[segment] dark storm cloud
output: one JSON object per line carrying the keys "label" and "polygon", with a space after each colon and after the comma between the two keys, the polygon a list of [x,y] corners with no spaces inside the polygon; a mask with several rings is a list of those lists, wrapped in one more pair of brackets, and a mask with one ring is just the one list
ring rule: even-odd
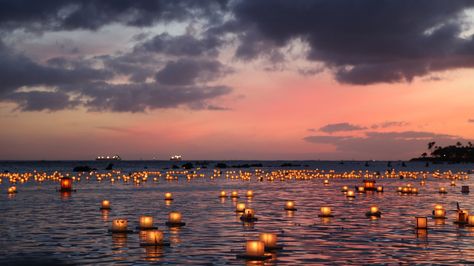
{"label": "dark storm cloud", "polygon": [[0,27],[12,29],[17,28],[24,28],[28,30],[63,30],[86,29],[95,30],[107,24],[116,23],[137,27],[149,26],[159,21],[163,22],[177,20],[184,20],[194,16],[199,16],[211,20],[215,20],[220,18],[220,12],[226,5],[227,0],[201,0],[199,1],[189,0],[102,0],[98,1],[94,0],[5,0],[1,1],[0,16]]}
{"label": "dark storm cloud", "polygon": [[328,133],[340,132],[344,131],[348,131],[361,130],[366,129],[366,127],[350,124],[346,122],[342,123],[329,124],[324,126],[319,129],[320,131]]}
{"label": "dark storm cloud", "polygon": [[73,99],[67,94],[61,91],[57,92],[41,91],[34,91],[30,92],[18,92],[7,95],[6,98],[9,101],[17,103],[18,107],[17,108],[23,111],[56,111],[66,109],[70,109],[75,107],[81,103],[77,100]]}
{"label": "dark storm cloud", "polygon": [[426,146],[429,141],[435,141],[440,145],[454,144],[458,141],[467,142],[467,140],[457,136],[442,134],[438,134],[430,132],[409,131],[403,132],[367,132],[365,136],[361,137],[349,136],[336,136],[316,135],[304,137],[304,140],[311,143],[332,145],[336,147],[336,152],[340,155],[349,158],[352,156],[357,156],[360,158],[379,158],[402,159],[407,159],[418,155],[426,150]]}
{"label": "dark storm cloud", "polygon": [[166,86],[155,83],[133,84],[114,85],[102,83],[92,84],[82,91],[83,95],[91,99],[84,104],[92,111],[136,112],[143,112],[150,109],[165,108],[175,108],[183,105],[189,107],[199,104],[203,108],[207,108],[206,101],[230,93],[232,89],[224,86]]}
{"label": "dark storm cloud", "polygon": [[243,36],[236,55],[245,58],[252,58],[276,45],[281,47],[298,38],[305,40],[310,47],[308,59],[323,62],[334,71],[336,79],[341,82],[356,84],[368,84],[380,82],[392,82],[411,81],[414,77],[426,75],[432,71],[439,71],[464,67],[474,67],[474,42],[472,38],[464,39],[458,37],[463,28],[462,11],[474,5],[474,1],[417,0],[413,1],[377,0],[358,1],[346,0],[296,0],[292,1],[274,0],[261,0],[257,1],[238,1],[232,6],[236,19],[224,27]]}
{"label": "dark storm cloud", "polygon": [[166,33],[158,35],[147,41],[137,46],[134,50],[145,51],[164,54],[170,56],[194,56],[211,55],[215,56],[217,54],[217,50],[223,42],[214,36],[207,36],[200,39],[188,34],[176,36],[172,36]]}
{"label": "dark storm cloud", "polygon": [[374,124],[370,127],[373,129],[382,128],[397,127],[401,127],[409,125],[409,123],[402,121],[388,121],[380,123],[376,124]]}
{"label": "dark storm cloud", "polygon": [[214,60],[200,59],[178,59],[180,60],[168,62],[165,67],[156,74],[156,79],[159,83],[167,85],[187,85],[195,83],[200,83],[214,80],[224,75],[230,71],[218,61]]}

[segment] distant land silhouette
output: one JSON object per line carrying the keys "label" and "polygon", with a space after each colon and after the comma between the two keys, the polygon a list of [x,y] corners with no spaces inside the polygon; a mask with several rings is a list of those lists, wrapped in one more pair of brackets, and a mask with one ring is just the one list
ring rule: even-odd
{"label": "distant land silhouette", "polygon": [[429,142],[428,145],[429,157],[427,152],[422,153],[420,157],[411,159],[411,161],[443,162],[460,163],[467,162],[474,162],[474,145],[470,142],[466,145],[464,145],[460,142],[458,142],[454,145],[444,146],[446,147],[438,146],[437,147],[436,142]]}

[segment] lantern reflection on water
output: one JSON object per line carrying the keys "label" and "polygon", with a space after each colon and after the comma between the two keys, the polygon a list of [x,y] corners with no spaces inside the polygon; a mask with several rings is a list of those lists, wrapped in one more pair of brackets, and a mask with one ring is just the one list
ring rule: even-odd
{"label": "lantern reflection on water", "polygon": [[281,247],[277,246],[277,235],[273,233],[260,233],[259,236],[259,240],[263,242],[264,242],[265,248],[265,250],[268,250],[281,249]]}

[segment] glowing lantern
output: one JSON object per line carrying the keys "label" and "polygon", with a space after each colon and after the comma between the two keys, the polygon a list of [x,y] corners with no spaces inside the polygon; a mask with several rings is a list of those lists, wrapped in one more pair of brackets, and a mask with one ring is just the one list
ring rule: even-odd
{"label": "glowing lantern", "polygon": [[373,214],[380,212],[379,211],[378,207],[376,206],[371,206],[370,209],[370,213]]}
{"label": "glowing lantern", "polygon": [[323,182],[324,185],[329,185],[329,180],[327,179],[326,178]]}
{"label": "glowing lantern", "polygon": [[468,216],[469,216],[467,211],[465,210],[458,210],[457,213],[457,220],[454,222],[460,224],[465,224],[467,222],[468,218]]}
{"label": "glowing lantern", "polygon": [[259,240],[263,242],[265,246],[265,248],[272,249],[277,248],[277,238],[276,234],[272,233],[260,233],[259,238]]}
{"label": "glowing lantern", "polygon": [[231,197],[234,198],[238,198],[239,197],[237,191],[232,191],[231,193]]}
{"label": "glowing lantern", "polygon": [[380,193],[381,192],[383,192],[383,186],[378,186],[376,189],[376,191]]}
{"label": "glowing lantern", "polygon": [[468,215],[467,225],[472,227],[473,225],[474,227],[474,215]]}
{"label": "glowing lantern", "polygon": [[244,203],[237,203],[236,208],[236,212],[244,212],[245,208],[246,208],[246,204]]}
{"label": "glowing lantern", "polygon": [[381,213],[378,207],[378,206],[373,205],[373,207],[372,205],[367,213],[366,211],[366,216],[369,217],[373,218],[374,217],[380,217],[381,215]]}
{"label": "glowing lantern", "polygon": [[9,193],[7,194],[12,194],[17,193],[17,190],[15,186],[10,186],[12,187],[9,187],[7,191]]}
{"label": "glowing lantern", "polygon": [[425,185],[425,181],[423,179],[421,182],[420,180],[420,185],[423,186]]}
{"label": "glowing lantern", "polygon": [[244,210],[244,215],[242,215],[246,218],[250,219],[254,218],[255,214],[255,211],[253,209],[249,208],[248,208]]}
{"label": "glowing lantern", "polygon": [[165,200],[173,200],[172,193],[168,192],[166,193],[165,194]]}
{"label": "glowing lantern", "polygon": [[225,191],[222,191],[221,190],[220,195],[219,197],[223,198],[227,197],[227,195]]}
{"label": "glowing lantern", "polygon": [[101,204],[101,208],[99,209],[103,210],[107,210],[111,209],[110,205],[110,201],[108,200],[103,200]]}
{"label": "glowing lantern", "polygon": [[364,186],[358,186],[357,189],[358,192],[361,193],[365,193],[365,189]]}
{"label": "glowing lantern", "polygon": [[264,242],[261,241],[249,240],[246,243],[246,255],[248,256],[255,257],[259,257],[264,256],[265,246]]}
{"label": "glowing lantern", "polygon": [[346,196],[346,197],[350,198],[354,198],[355,196],[355,194],[353,190],[348,190]]}
{"label": "glowing lantern", "polygon": [[285,203],[285,208],[283,209],[287,210],[294,211],[296,210],[295,203],[295,202],[290,200]]}
{"label": "glowing lantern", "polygon": [[317,216],[322,217],[333,217],[333,215],[331,213],[331,208],[329,207],[321,207],[320,210],[320,214]]}
{"label": "glowing lantern", "polygon": [[112,232],[127,232],[128,221],[125,219],[114,219],[112,222]]}
{"label": "glowing lantern", "polygon": [[246,194],[246,195],[248,198],[252,198],[254,195],[253,196],[253,191],[252,190],[248,190]]}
{"label": "glowing lantern", "polygon": [[[442,207],[440,208],[436,208],[436,206],[433,212],[433,214],[434,218],[443,219],[445,218],[446,212]],[[438,206],[440,206],[439,204]]]}
{"label": "glowing lantern", "polygon": [[175,227],[179,226],[183,226],[186,224],[181,221],[182,217],[180,212],[173,211],[169,213],[168,218],[168,222],[166,222],[167,227],[168,226]]}
{"label": "glowing lantern", "polygon": [[403,187],[397,187],[397,192],[403,192]]}
{"label": "glowing lantern", "polygon": [[61,177],[60,184],[61,188],[60,191],[63,192],[68,192],[72,191],[72,179],[68,177],[63,177],[62,179]]}
{"label": "glowing lantern", "polygon": [[427,229],[427,225],[428,221],[427,222],[427,217],[415,217],[416,221],[416,223],[415,228],[418,229]]}
{"label": "glowing lantern", "polygon": [[162,245],[163,243],[164,235],[162,231],[158,230],[152,230],[146,232],[146,239],[145,241],[147,245]]}
{"label": "glowing lantern", "polygon": [[411,188],[411,193],[414,194],[418,194],[418,189],[416,188]]}
{"label": "glowing lantern", "polygon": [[455,181],[451,181],[450,186],[456,186],[456,185]]}
{"label": "glowing lantern", "polygon": [[343,186],[341,190],[341,192],[347,192],[348,190],[348,186]]}
{"label": "glowing lantern", "polygon": [[153,227],[153,217],[151,216],[140,216],[139,221],[139,225],[140,229],[152,229]]}
{"label": "glowing lantern", "polygon": [[375,181],[373,180],[364,180],[364,189],[367,190],[375,190]]}

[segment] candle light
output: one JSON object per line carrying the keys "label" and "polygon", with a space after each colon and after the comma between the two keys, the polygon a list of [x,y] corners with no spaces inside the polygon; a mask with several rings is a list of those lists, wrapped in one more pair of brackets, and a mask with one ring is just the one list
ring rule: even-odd
{"label": "candle light", "polygon": [[296,210],[295,203],[294,201],[290,200],[285,203],[285,208],[283,209],[287,210],[294,211]]}
{"label": "candle light", "polygon": [[378,207],[376,206],[371,206],[370,209],[370,213],[373,214],[380,212],[379,211]]}
{"label": "candle light", "polygon": [[163,244],[164,235],[162,231],[158,230],[152,230],[146,232],[146,244],[151,245],[159,245]]}
{"label": "candle light", "polygon": [[403,187],[399,187],[401,186],[397,187],[397,192],[403,192]]}
{"label": "candle light", "polygon": [[252,198],[254,195],[252,190],[248,190],[246,193],[246,195],[248,198]]}
{"label": "candle light", "polygon": [[358,186],[357,189],[358,192],[361,193],[365,193],[365,189],[364,186]]}
{"label": "candle light", "polygon": [[227,197],[227,195],[225,191],[222,191],[221,190],[220,195],[219,197],[223,198]]}
{"label": "candle light", "polygon": [[165,194],[165,200],[173,200],[172,193],[168,192],[166,193]]}
{"label": "candle light", "polygon": [[439,193],[442,194],[447,194],[446,188],[444,187],[440,187],[439,189]]}
{"label": "candle light", "polygon": [[63,192],[67,192],[72,191],[72,182],[71,178],[67,177],[63,177],[62,179],[61,177],[60,184],[61,188],[60,191]]}
{"label": "candle light", "polygon": [[101,208],[99,208],[103,210],[107,210],[111,209],[110,205],[110,201],[108,200],[103,200],[101,204]]}
{"label": "candle light", "polygon": [[169,213],[169,220],[167,220],[171,223],[180,223],[182,217],[180,212],[173,211]]}
{"label": "candle light", "polygon": [[456,185],[455,181],[451,181],[450,186],[456,186]]}
{"label": "candle light", "polygon": [[139,225],[140,229],[152,229],[153,227],[153,217],[151,216],[140,216],[139,221]]}
{"label": "candle light", "polygon": [[375,190],[375,181],[373,180],[364,180],[364,186],[365,190]]}
{"label": "candle light", "polygon": [[260,233],[259,236],[259,240],[263,242],[265,246],[266,249],[273,249],[277,248],[277,238],[276,234],[272,233]]}
{"label": "candle light", "polygon": [[245,208],[246,208],[246,204],[244,203],[237,203],[236,206],[236,212],[244,212]]}
{"label": "candle light", "polygon": [[329,207],[321,207],[320,210],[320,214],[317,216],[322,217],[331,217],[334,215],[331,215],[331,208]]}
{"label": "candle light", "polygon": [[326,178],[323,182],[324,185],[328,185],[329,184],[329,180],[327,179]]}
{"label": "candle light", "polygon": [[343,186],[341,190],[341,192],[347,192],[348,190],[348,186]]}
{"label": "candle light", "polygon": [[378,186],[376,190],[378,192],[383,192],[383,186]]}
{"label": "candle light", "polygon": [[237,191],[232,191],[231,193],[231,197],[234,198],[238,198],[239,197]]}
{"label": "candle light", "polygon": [[10,186],[12,187],[9,187],[7,191],[9,193],[7,194],[12,194],[17,193],[17,190],[15,186]]}
{"label": "candle light", "polygon": [[418,229],[427,229],[427,217],[415,217],[416,221],[416,225],[415,228]]}
{"label": "candle light", "polygon": [[444,209],[435,209],[433,212],[434,218],[445,218],[446,212]]}
{"label": "candle light", "polygon": [[125,219],[114,219],[112,222],[112,232],[127,232],[128,221]]}
{"label": "candle light", "polygon": [[376,217],[380,217],[381,215],[381,213],[378,207],[379,206],[374,205],[373,206],[372,205],[367,213],[366,211],[366,216],[372,218]]}
{"label": "candle light", "polygon": [[246,243],[246,255],[248,256],[255,257],[259,257],[264,256],[264,252],[265,246],[264,242],[260,241],[252,240],[248,240]]}
{"label": "candle light", "polygon": [[414,187],[412,188],[411,189],[411,193],[414,194],[418,194],[418,189]]}

